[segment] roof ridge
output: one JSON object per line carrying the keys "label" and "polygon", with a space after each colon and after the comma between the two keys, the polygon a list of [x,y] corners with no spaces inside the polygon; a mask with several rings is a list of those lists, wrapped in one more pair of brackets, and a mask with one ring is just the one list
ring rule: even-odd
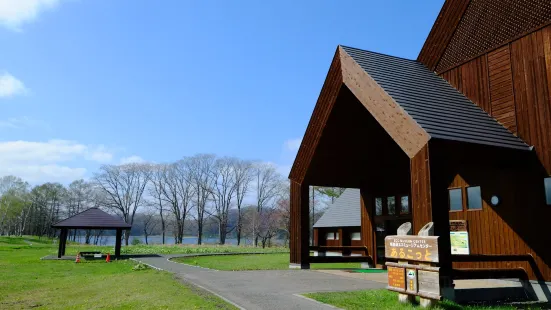
{"label": "roof ridge", "polygon": [[99,209],[101,211],[106,213],[106,212],[100,209],[98,208],[100,207],[92,207],[88,208],[69,217],[59,221],[51,225],[53,226],[77,216],[92,209]]}
{"label": "roof ridge", "polygon": [[340,47],[352,49],[364,52],[366,52],[380,55],[390,57],[407,61],[415,63],[422,64],[422,63],[414,59],[411,59],[403,57],[386,54],[379,52],[363,49],[339,44]]}

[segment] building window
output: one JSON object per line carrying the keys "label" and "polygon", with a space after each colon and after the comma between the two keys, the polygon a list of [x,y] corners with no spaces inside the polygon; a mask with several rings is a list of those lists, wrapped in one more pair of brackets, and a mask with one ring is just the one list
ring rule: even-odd
{"label": "building window", "polygon": [[383,203],[382,198],[375,198],[375,215],[382,215]]}
{"label": "building window", "polygon": [[395,197],[387,197],[387,202],[388,214],[390,215],[394,215],[396,213],[395,210],[396,203],[395,202]]}
{"label": "building window", "polygon": [[449,189],[449,203],[450,211],[461,211],[463,210],[462,199],[462,192],[461,188],[456,188],[454,189]]}
{"label": "building window", "polygon": [[401,213],[404,214],[408,214],[410,213],[409,206],[409,197],[407,196],[402,196],[401,199]]}
{"label": "building window", "polygon": [[335,238],[335,236],[333,232],[328,232],[326,235],[326,239],[329,240],[334,240]]}
{"label": "building window", "polygon": [[472,187],[467,187],[467,209],[470,210],[480,210],[482,209],[482,205],[481,190],[480,186],[474,186]]}
{"label": "building window", "polygon": [[351,233],[351,240],[361,240],[361,233],[359,232],[355,232]]}
{"label": "building window", "polygon": [[544,183],[546,198],[547,205],[551,205],[551,177],[549,177],[544,179]]}
{"label": "building window", "polygon": [[333,240],[339,240],[339,234],[337,231],[335,234],[335,239]]}

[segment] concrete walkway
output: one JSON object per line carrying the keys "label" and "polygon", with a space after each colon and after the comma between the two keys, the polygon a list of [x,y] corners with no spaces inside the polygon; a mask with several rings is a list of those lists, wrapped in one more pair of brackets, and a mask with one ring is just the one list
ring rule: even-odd
{"label": "concrete walkway", "polygon": [[157,268],[174,273],[178,277],[183,280],[199,286],[215,294],[244,309],[332,309],[332,307],[326,306],[311,300],[298,296],[298,294],[312,292],[335,291],[344,291],[385,288],[385,284],[376,282],[307,270],[280,270],[258,271],[219,271],[195,267],[170,261],[169,258],[186,256],[184,255],[168,255],[166,256],[135,258],[133,259]]}

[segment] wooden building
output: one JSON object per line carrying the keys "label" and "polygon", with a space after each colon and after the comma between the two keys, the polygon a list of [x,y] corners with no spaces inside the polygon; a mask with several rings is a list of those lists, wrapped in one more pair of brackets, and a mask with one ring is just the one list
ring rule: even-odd
{"label": "wooden building", "polygon": [[[328,208],[313,226],[313,244],[314,256],[357,256],[365,254],[365,248],[361,239],[361,212],[360,191],[357,189],[351,188],[345,190]],[[327,247],[336,247],[333,249],[327,249]],[[349,247],[358,247],[353,250]]]}
{"label": "wooden building", "polygon": [[[412,221],[415,235],[424,224],[432,221],[439,240],[441,274],[453,279],[464,277],[469,272],[490,275],[505,271],[523,271],[532,279],[551,282],[551,234],[548,230],[551,210],[551,1],[545,0],[446,0],[417,59],[410,60],[344,46],[338,46],[290,174],[291,186],[291,266],[305,268],[321,259],[310,256],[308,190],[309,186],[335,186],[361,189],[361,239],[367,250],[366,260],[380,266],[385,259],[376,251],[383,246],[380,231],[387,234],[402,221]],[[465,220],[468,233],[468,254],[452,255],[450,240],[450,220]],[[408,212],[392,212],[390,205],[399,201],[409,204]]]}

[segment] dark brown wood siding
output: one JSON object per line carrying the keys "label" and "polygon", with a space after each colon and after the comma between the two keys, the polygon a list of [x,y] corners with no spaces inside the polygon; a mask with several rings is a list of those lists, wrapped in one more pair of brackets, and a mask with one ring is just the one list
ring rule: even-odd
{"label": "dark brown wood siding", "polygon": [[361,237],[363,245],[367,247],[368,255],[375,259],[376,255],[375,242],[375,227],[373,209],[373,204],[374,198],[368,190],[362,188],[361,191]]}
{"label": "dark brown wood siding", "polygon": [[516,134],[517,130],[516,114],[514,100],[514,94],[512,78],[512,73],[509,44],[487,54],[488,64],[488,70],[491,105],[491,109],[484,109],[490,114],[499,122],[512,132]]}
{"label": "dark brown wood siding", "polygon": [[[469,234],[470,255],[533,255],[536,267],[528,261],[513,261],[502,258],[489,262],[458,262],[453,264],[454,268],[524,268],[532,279],[540,279],[551,280],[551,247],[551,234],[541,233],[551,215],[551,208],[545,205],[543,189],[543,179],[546,173],[535,154],[507,152],[501,149],[445,142],[431,144],[431,164],[438,157],[440,162],[430,166],[432,170],[437,167],[437,179],[431,174],[431,185],[433,202],[436,206],[435,196],[440,196],[438,206],[446,206],[450,220],[466,220]],[[480,186],[482,199],[482,210],[468,210],[467,186]],[[460,188],[462,192],[463,211],[449,211],[449,196],[446,189]],[[490,200],[493,195],[499,196],[501,203],[495,207],[490,204]]]}
{"label": "dark brown wood siding", "polygon": [[448,44],[453,36],[454,32],[470,2],[470,0],[447,0],[444,4],[433,26],[417,59],[417,60],[426,65],[429,69],[434,70],[445,51]]}
{"label": "dark brown wood siding", "polygon": [[410,161],[411,181],[411,204],[413,219],[413,234],[417,234],[420,229],[427,223],[432,221],[432,206],[431,199],[430,178],[429,155],[428,146],[426,146]]}
{"label": "dark brown wood siding", "polygon": [[541,30],[533,33],[511,43],[511,58],[517,120],[518,134],[529,144],[534,146],[539,158],[550,174],[551,172],[551,103],[549,94],[551,87],[551,25]]}
{"label": "dark brown wood siding", "polygon": [[290,189],[290,237],[290,263],[299,264],[308,263],[309,249],[309,194],[307,185],[303,185],[291,180]]}
{"label": "dark brown wood siding", "polygon": [[551,101],[550,97],[551,89],[551,26],[547,26],[464,64],[442,73],[443,78],[491,115],[503,125],[535,148],[536,153],[549,174],[551,174]]}

